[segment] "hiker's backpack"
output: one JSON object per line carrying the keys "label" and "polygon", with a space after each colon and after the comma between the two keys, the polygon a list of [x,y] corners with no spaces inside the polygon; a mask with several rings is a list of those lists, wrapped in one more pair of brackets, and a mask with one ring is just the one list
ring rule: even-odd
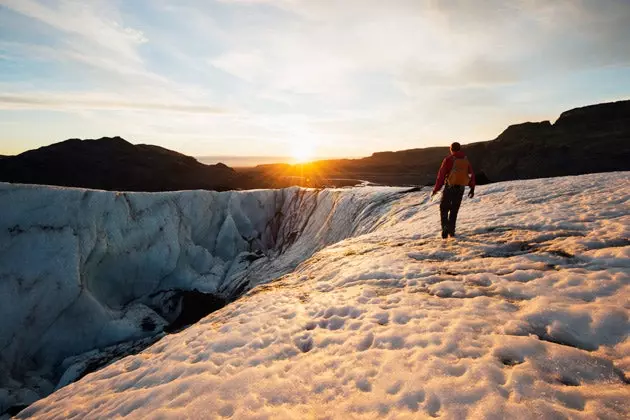
{"label": "hiker's backpack", "polygon": [[453,166],[447,178],[447,184],[452,186],[457,185],[461,186],[465,186],[469,184],[469,177],[468,173],[469,163],[467,157],[461,158],[454,158]]}

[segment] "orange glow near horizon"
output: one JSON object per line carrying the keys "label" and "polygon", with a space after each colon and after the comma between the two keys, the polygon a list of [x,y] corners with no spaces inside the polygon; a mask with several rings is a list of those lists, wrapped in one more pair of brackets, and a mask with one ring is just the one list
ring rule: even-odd
{"label": "orange glow near horizon", "polygon": [[285,166],[276,167],[269,168],[268,175],[275,179],[274,187],[285,187],[293,185],[299,185],[303,187],[309,187],[320,188],[329,184],[328,175],[325,170],[316,163],[310,162],[305,163],[296,163]]}

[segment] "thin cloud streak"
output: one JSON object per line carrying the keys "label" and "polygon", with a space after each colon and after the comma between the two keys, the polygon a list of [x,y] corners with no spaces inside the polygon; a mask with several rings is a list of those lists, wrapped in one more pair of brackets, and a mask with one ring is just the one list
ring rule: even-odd
{"label": "thin cloud streak", "polygon": [[137,51],[137,46],[149,41],[141,31],[127,27],[120,23],[120,17],[109,1],[93,0],[89,3],[78,1],[61,0],[54,2],[43,3],[31,0],[0,0],[0,4],[18,13],[36,20],[60,31],[75,37],[75,41],[79,40],[85,42],[78,44],[74,42],[68,45],[87,52],[94,48],[97,48],[138,63],[142,61]]}
{"label": "thin cloud streak", "polygon": [[202,105],[194,105],[171,103],[166,103],[132,102],[93,98],[95,99],[70,98],[50,96],[12,95],[4,95],[0,94],[0,109],[11,110],[41,109],[48,110],[90,109],[91,110],[133,110],[177,112],[195,114],[231,114],[230,110],[221,107]]}

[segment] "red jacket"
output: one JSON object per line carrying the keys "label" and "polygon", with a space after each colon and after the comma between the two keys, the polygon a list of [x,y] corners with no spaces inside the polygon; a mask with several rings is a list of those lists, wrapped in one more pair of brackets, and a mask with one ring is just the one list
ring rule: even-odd
{"label": "red jacket", "polygon": [[[436,193],[440,191],[445,182],[446,178],[452,169],[455,158],[462,158],[466,157],[462,151],[458,151],[453,153],[445,158],[442,163],[438,173],[436,183],[433,192]],[[469,161],[468,171],[470,178],[469,184],[468,184],[471,189],[475,187],[475,175],[472,167]]]}

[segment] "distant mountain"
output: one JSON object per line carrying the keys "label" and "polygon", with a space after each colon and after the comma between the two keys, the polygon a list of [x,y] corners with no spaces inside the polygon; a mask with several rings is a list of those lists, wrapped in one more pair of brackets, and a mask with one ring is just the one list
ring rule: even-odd
{"label": "distant mountain", "polygon": [[0,159],[0,181],[20,183],[40,184],[123,191],[163,191],[193,189],[226,190],[238,187],[238,174],[224,164],[205,165],[190,157],[161,147],[150,145],[134,145],[119,137],[106,138],[95,140],[86,140],[72,139],[13,156]]}
{"label": "distant mountain", "polygon": [[[625,170],[630,170],[630,100],[583,107],[564,112],[554,124],[548,121],[524,123],[510,126],[494,140],[464,145],[464,150],[472,163],[480,183]],[[397,151],[378,152],[367,158],[317,161],[306,177],[312,179],[321,176],[325,179],[363,180],[390,185],[424,185],[433,183],[442,160],[449,152],[447,147],[432,147]],[[281,173],[283,177],[301,177],[305,172],[304,166],[267,165],[256,168],[268,177],[275,173]],[[454,139],[461,142],[465,144],[465,139]]]}

